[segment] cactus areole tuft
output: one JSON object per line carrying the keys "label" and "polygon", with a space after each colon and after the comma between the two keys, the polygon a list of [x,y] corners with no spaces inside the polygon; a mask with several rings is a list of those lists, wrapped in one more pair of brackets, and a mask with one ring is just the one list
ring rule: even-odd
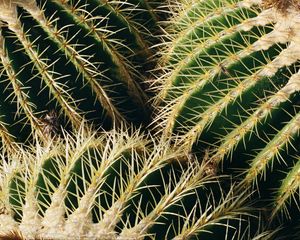
{"label": "cactus areole tuft", "polygon": [[[158,92],[155,103],[159,110],[155,122],[165,139],[175,136],[180,139],[179,147],[197,154],[201,160],[208,150],[208,160],[227,173],[235,175],[244,186],[256,186],[267,195],[267,190],[277,184],[277,190],[265,198],[269,200],[275,198],[276,212],[292,213],[287,207],[298,192],[299,180],[295,177],[300,165],[294,162],[299,155],[300,129],[300,18],[299,1],[225,0],[206,0],[204,1],[178,1],[178,9],[171,19],[167,30],[167,40],[161,62],[163,72],[157,82]],[[283,190],[288,186],[289,191]]]}
{"label": "cactus areole tuft", "polygon": [[300,5],[299,0],[263,0],[263,6],[268,7],[268,8],[273,7],[283,12],[285,12],[290,8],[294,8],[299,9],[300,7]]}
{"label": "cactus areole tuft", "polygon": [[[0,239],[86,239],[193,239],[210,240],[299,239],[300,141],[300,3],[295,0],[164,0],[32,0],[0,1],[0,149],[12,147],[14,151],[0,152]],[[148,97],[144,91],[149,82],[157,91],[153,103],[155,128],[146,133],[132,130],[127,123],[141,123],[147,109]],[[158,56],[161,61],[151,73],[159,75],[152,83],[144,75],[149,66],[148,60]],[[85,119],[111,130],[94,131],[94,126],[85,126]],[[29,138],[36,144],[20,147],[15,141]],[[171,16],[168,21],[158,21],[160,16]],[[165,27],[162,39],[157,26]],[[50,141],[42,141],[48,134]],[[153,49],[160,49],[155,55]]]}

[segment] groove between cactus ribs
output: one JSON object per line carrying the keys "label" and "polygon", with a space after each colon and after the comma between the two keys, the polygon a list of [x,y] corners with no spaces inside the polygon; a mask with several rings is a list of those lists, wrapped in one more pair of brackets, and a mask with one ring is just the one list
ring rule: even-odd
{"label": "groove between cactus ribs", "polygon": [[[290,42],[289,46],[281,52],[275,59],[258,69],[250,78],[254,78],[253,85],[259,79],[263,77],[272,77],[281,67],[290,65],[298,60],[300,55],[299,48],[299,41],[300,37],[299,32],[299,14],[296,9],[290,9],[290,14],[287,15],[270,9],[268,9],[261,12],[258,16],[244,22],[239,25],[235,28],[245,31],[248,31],[255,26],[264,26],[270,23],[275,22],[274,28],[271,32],[264,35],[251,45],[247,46],[246,49],[232,55],[230,55],[221,63],[223,68],[227,68],[237,60],[242,58],[249,54],[262,50],[267,50],[273,45],[279,43],[283,44],[284,43]],[[191,83],[189,88],[186,84],[183,91],[175,87],[174,91],[182,91],[182,95],[174,100],[169,101],[165,108],[163,107],[161,111],[165,112],[167,131],[173,131],[176,117],[180,112],[185,103],[191,96],[195,92],[204,85],[213,76],[222,71],[222,70],[218,64],[212,66],[212,70],[208,70],[203,76],[198,75],[195,82]],[[249,84],[243,81],[240,86],[228,93],[228,98],[223,98],[229,102],[241,93],[248,87],[252,86],[250,79],[249,80]],[[167,86],[173,81],[173,76],[177,77],[178,73],[176,70],[172,69],[172,73],[171,77],[167,76],[166,82]],[[188,134],[193,135],[196,132],[200,132],[206,124],[204,120],[204,125],[200,122],[197,127]],[[291,86],[296,92],[299,88],[299,84],[295,84],[295,78],[292,78],[294,83],[287,86]],[[220,111],[223,108],[213,108],[212,106],[211,111],[215,113]],[[170,90],[166,87],[158,98],[161,99],[165,92]],[[223,101],[221,106],[225,107],[226,105]],[[233,75],[232,80],[236,79]],[[204,114],[203,118],[205,119],[206,114]],[[171,134],[166,132],[166,135]],[[195,138],[190,142],[192,143]],[[194,55],[194,51],[191,53]],[[211,115],[208,112],[207,115]],[[189,135],[185,137],[190,137]]]}

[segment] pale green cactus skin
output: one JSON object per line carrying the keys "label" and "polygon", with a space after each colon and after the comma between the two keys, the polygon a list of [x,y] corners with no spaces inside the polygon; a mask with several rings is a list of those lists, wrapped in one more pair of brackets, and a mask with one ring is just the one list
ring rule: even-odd
{"label": "pale green cactus skin", "polygon": [[0,133],[3,144],[7,147],[14,141],[24,141],[33,133],[45,138],[43,131],[43,119],[50,111],[54,110],[58,116],[63,127],[77,129],[83,120],[88,120],[107,129],[125,122],[141,123],[146,122],[149,111],[147,105],[148,97],[144,90],[145,86],[146,71],[153,65],[153,54],[154,48],[150,49],[158,40],[155,35],[159,33],[157,8],[163,3],[156,1],[133,0],[119,1],[93,0],[88,1],[76,0],[3,0],[0,5],[1,10],[0,23],[0,86],[1,90],[0,103]]}
{"label": "pale green cactus skin", "polygon": [[[253,229],[249,228],[251,207],[246,204],[246,195],[235,196],[232,187],[227,191],[219,186],[219,182],[214,176],[208,175],[204,165],[200,165],[193,161],[180,150],[174,150],[169,143],[165,142],[160,143],[148,141],[140,132],[133,133],[114,131],[104,133],[97,137],[85,129],[76,136],[60,139],[59,143],[43,146],[37,145],[32,152],[19,150],[20,154],[12,161],[3,162],[1,171],[0,196],[0,237],[15,231],[26,239],[145,239],[238,239],[250,239],[255,233],[257,226]],[[183,160],[190,160],[191,163],[179,164]]]}
{"label": "pale green cactus skin", "polygon": [[181,140],[178,146],[201,155],[205,152],[209,152],[209,161],[219,166],[219,170],[237,176],[243,188],[248,186],[260,191],[260,197],[268,201],[262,204],[269,207],[270,219],[283,215],[293,218],[299,216],[299,200],[298,195],[300,183],[299,170],[300,115],[299,111],[300,95],[300,74],[299,70],[300,48],[300,12],[296,1],[289,1],[288,8],[279,10],[274,5],[278,6],[280,1],[271,1],[249,0],[219,0],[177,1],[178,5],[173,8],[175,13],[169,24],[166,45],[160,66],[164,72],[160,77],[157,84],[159,91],[155,102],[159,112],[155,121],[166,139],[175,136]]}

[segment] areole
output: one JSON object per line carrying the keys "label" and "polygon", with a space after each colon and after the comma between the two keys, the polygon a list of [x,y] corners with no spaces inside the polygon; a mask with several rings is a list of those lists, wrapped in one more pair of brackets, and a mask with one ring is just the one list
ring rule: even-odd
{"label": "areole", "polygon": [[268,8],[271,7],[273,7],[283,12],[285,12],[290,8],[295,8],[299,10],[300,6],[300,4],[299,0],[263,0],[263,5]]}

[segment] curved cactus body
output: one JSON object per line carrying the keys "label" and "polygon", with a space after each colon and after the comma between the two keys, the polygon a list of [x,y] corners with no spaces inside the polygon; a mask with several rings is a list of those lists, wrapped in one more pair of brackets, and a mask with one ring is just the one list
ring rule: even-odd
{"label": "curved cactus body", "polygon": [[158,41],[155,35],[158,31],[157,24],[158,19],[154,8],[159,8],[158,3],[138,0],[118,1],[104,1],[100,0],[84,1],[42,1],[28,0],[24,1],[2,1],[1,6],[0,29],[0,62],[1,100],[0,104],[1,128],[1,136],[3,145],[8,146],[14,137],[23,142],[31,132],[37,133],[40,137],[44,137],[45,117],[50,111],[54,110],[65,128],[71,127],[78,129],[83,119],[91,120],[96,124],[107,128],[125,121],[139,123],[145,122],[147,118],[147,96],[143,90],[144,86],[145,72],[152,63],[150,58],[152,54],[150,47]]}
{"label": "curved cactus body", "polygon": [[[176,134],[182,139],[180,144],[189,151],[202,152],[209,151],[209,160],[215,164],[222,163],[222,169],[239,174],[243,171],[242,186],[258,185],[261,193],[266,195],[266,199],[272,199],[273,209],[272,217],[279,211],[284,212],[297,193],[299,188],[297,156],[299,152],[299,134],[300,126],[299,103],[300,97],[299,46],[300,12],[294,0],[284,8],[283,1],[236,0],[214,1],[196,1],[186,1],[178,3],[178,12],[171,20],[168,46],[162,59],[162,67],[166,73],[160,78],[161,84],[156,102],[161,111],[156,122],[160,121],[163,134],[166,138]],[[266,191],[270,188],[274,189],[270,192]]]}
{"label": "curved cactus body", "polygon": [[219,239],[249,239],[253,234],[249,228],[248,223],[252,217],[248,214],[250,209],[245,203],[246,197],[242,196],[237,197],[229,187],[228,191],[220,187],[217,179],[206,174],[204,165],[193,163],[183,166],[177,163],[183,158],[188,158],[182,152],[173,150],[169,144],[165,142],[161,144],[153,143],[154,149],[148,147],[150,142],[138,133],[130,136],[125,132],[110,132],[98,137],[90,135],[84,137],[78,136],[73,140],[69,139],[49,149],[38,146],[32,155],[27,153],[22,156],[18,166],[13,166],[14,161],[8,161],[2,164],[0,206],[2,210],[0,214],[0,235],[4,236],[11,231],[17,232],[27,239],[36,238],[58,239],[67,238],[118,239],[191,239],[195,238],[208,239],[215,236]]}

